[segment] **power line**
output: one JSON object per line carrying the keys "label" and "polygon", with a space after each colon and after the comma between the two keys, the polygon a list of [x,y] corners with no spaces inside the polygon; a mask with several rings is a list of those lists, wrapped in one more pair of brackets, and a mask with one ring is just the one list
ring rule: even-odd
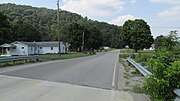
{"label": "power line", "polygon": [[155,28],[168,29],[180,29],[180,27],[173,26],[173,27],[160,26],[151,26],[151,28]]}

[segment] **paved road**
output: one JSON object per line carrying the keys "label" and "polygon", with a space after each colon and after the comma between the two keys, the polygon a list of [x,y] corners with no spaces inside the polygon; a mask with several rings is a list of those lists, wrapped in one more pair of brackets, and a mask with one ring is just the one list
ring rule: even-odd
{"label": "paved road", "polygon": [[62,61],[58,61],[50,63],[43,63],[39,65],[33,65],[33,64],[26,67],[26,66],[22,68],[20,66],[20,69],[12,70],[5,72],[1,73],[1,75],[13,76],[17,77],[21,77],[25,78],[41,80],[50,81],[56,82],[65,83],[76,85],[81,85],[91,87],[99,88],[112,89],[112,84],[113,80],[114,70],[115,65],[118,58],[119,50],[113,50],[115,51],[108,52],[104,54],[99,54],[94,56],[86,57],[79,58],[70,60]]}
{"label": "paved road", "polygon": [[51,82],[47,81],[30,79],[26,78],[16,77],[10,76],[0,75],[0,101],[133,101],[133,100],[132,96],[128,93],[127,92],[110,90],[95,88],[82,86],[67,84],[55,82]]}

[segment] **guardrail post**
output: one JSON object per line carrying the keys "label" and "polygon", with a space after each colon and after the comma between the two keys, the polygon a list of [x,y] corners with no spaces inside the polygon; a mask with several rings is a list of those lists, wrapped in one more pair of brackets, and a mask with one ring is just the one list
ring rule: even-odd
{"label": "guardrail post", "polygon": [[40,60],[38,59],[37,57],[35,60],[36,62]]}
{"label": "guardrail post", "polygon": [[13,66],[15,64],[15,60],[13,60],[12,62]]}
{"label": "guardrail post", "polygon": [[24,63],[27,63],[27,59],[26,60],[25,58]]}

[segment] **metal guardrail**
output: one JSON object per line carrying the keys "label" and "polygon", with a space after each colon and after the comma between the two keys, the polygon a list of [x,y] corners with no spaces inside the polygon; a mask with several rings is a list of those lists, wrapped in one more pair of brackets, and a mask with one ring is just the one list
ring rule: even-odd
{"label": "metal guardrail", "polygon": [[13,61],[24,60],[38,59],[49,58],[54,58],[56,57],[46,56],[12,56],[14,57],[0,58],[0,63]]}
{"label": "metal guardrail", "polygon": [[143,76],[147,77],[147,75],[152,75],[152,73],[150,72],[138,63],[135,62],[132,58],[128,57],[127,59],[132,65],[138,69]]}
{"label": "metal guardrail", "polygon": [[180,89],[174,89],[173,92],[177,95],[174,101],[180,101]]}
{"label": "metal guardrail", "polygon": [[[142,66],[138,63],[133,60],[132,58],[128,57],[127,60],[136,68],[143,74],[143,76],[147,77],[147,75],[152,75],[152,73],[147,70]],[[177,95],[174,101],[180,101],[180,89],[174,89],[173,92]]]}

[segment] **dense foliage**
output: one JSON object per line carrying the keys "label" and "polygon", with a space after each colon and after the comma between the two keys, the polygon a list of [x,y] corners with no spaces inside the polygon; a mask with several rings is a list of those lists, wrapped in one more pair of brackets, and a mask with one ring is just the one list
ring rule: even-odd
{"label": "dense foliage", "polygon": [[148,23],[141,19],[137,19],[135,20],[129,20],[125,22],[122,28],[122,30],[120,36],[123,43],[124,41],[123,46],[124,46],[128,45],[130,48],[135,49],[136,53],[137,51],[137,50],[146,48],[150,48],[153,42],[153,37],[152,37],[149,25],[146,24]]}
{"label": "dense foliage", "polygon": [[180,37],[178,37],[177,31],[170,31],[170,34],[167,36],[165,36],[161,35],[156,38],[154,44],[155,42],[155,47],[156,51],[158,49],[164,48],[170,51],[172,51],[175,46],[176,48],[176,46],[180,48],[179,40],[180,42],[179,38],[180,40]]}
{"label": "dense foliage", "polygon": [[66,31],[67,34],[64,36],[64,40],[70,43],[71,45],[70,47],[76,51],[80,51],[82,49],[83,39],[84,41],[84,50],[89,50],[100,49],[98,48],[102,46],[102,41],[103,43],[102,37],[103,37],[101,32],[95,27],[88,27],[88,28],[79,24],[75,23],[70,23],[72,24],[68,25],[70,27],[66,27],[62,30]]}
{"label": "dense foliage", "polygon": [[154,101],[173,101],[175,94],[173,92],[174,89],[179,88],[180,88],[180,61],[175,59],[174,56],[167,51],[162,50],[164,51],[159,51],[154,57],[150,59],[149,64],[149,65],[152,70],[151,70],[153,74],[154,75],[150,75],[146,80],[145,87],[145,89],[148,95],[150,95],[151,99]]}
{"label": "dense foliage", "polygon": [[10,39],[10,35],[9,35],[5,33],[9,33],[9,30],[10,26],[6,16],[1,13],[0,14],[0,44],[2,44],[4,42],[8,42]]}
{"label": "dense foliage", "polygon": [[[56,22],[57,16],[57,10],[50,9],[44,8],[40,8],[22,5],[10,4],[0,4],[0,12],[5,13],[3,14],[5,15],[1,14],[2,17],[6,15],[8,17],[5,17],[3,21],[10,23],[10,28],[9,32],[1,32],[1,40],[1,44],[7,42],[12,42],[16,40],[23,41],[46,41],[57,40],[57,20]],[[94,47],[94,49],[101,44],[101,46],[107,46],[111,47],[120,48],[119,32],[120,28],[118,26],[107,24],[109,23],[95,21],[91,20],[86,17],[84,18],[80,15],[73,13],[61,10],[60,12],[61,32],[61,40],[64,41],[69,41],[69,36],[74,30],[74,32],[78,31],[76,29],[72,29],[72,31],[69,31],[65,29],[69,29],[73,26],[70,26],[75,23],[81,26],[83,26],[78,30],[82,30],[82,31],[76,34],[82,34],[83,30],[89,30],[84,32],[86,36],[91,36],[91,39],[89,38],[90,43],[86,43],[85,45],[89,45],[92,44],[91,42],[96,42],[95,39],[91,40],[94,36],[98,35],[98,39],[101,38],[100,41],[102,41],[102,43],[98,42],[96,47]],[[4,25],[5,28],[9,27],[8,25]],[[7,38],[12,39],[10,40],[6,40]],[[8,38],[10,37],[14,37],[13,38]],[[89,48],[93,48],[92,46]],[[90,34],[93,33],[95,34]]]}

